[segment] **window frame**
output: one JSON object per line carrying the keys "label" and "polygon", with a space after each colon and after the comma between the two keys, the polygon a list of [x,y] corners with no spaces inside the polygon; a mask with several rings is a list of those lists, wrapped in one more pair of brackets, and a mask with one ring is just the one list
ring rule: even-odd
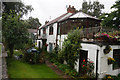
{"label": "window frame", "polygon": [[54,29],[53,30],[53,26],[52,24],[49,28],[49,35],[53,35]]}
{"label": "window frame", "polygon": [[[119,52],[120,52],[120,49],[113,49],[113,58],[116,59],[115,57],[118,57],[120,59],[120,53]],[[119,61],[117,61],[113,63],[113,66],[112,67],[113,67],[113,70],[120,69],[120,64]],[[115,63],[117,62],[118,65],[117,68],[114,67]],[[116,52],[118,52],[118,54],[114,53],[115,52],[115,50],[118,50],[118,51],[116,51]],[[118,52],[119,51],[119,52]],[[118,57],[119,56],[119,57]]]}

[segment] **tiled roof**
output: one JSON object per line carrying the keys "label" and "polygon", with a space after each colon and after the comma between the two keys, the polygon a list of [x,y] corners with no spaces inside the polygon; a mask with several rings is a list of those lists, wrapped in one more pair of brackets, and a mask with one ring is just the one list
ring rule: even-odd
{"label": "tiled roof", "polygon": [[42,28],[47,26],[53,23],[58,22],[58,21],[66,18],[67,17],[72,15],[72,13],[66,13],[62,15],[51,21],[41,27]]}
{"label": "tiled roof", "polygon": [[69,18],[90,18],[98,20],[101,20],[97,18],[89,15],[80,11],[81,12],[73,13],[75,14],[71,13],[66,13],[62,15],[51,21],[39,28],[47,27],[45,26],[47,26],[56,22],[59,22],[65,20]]}

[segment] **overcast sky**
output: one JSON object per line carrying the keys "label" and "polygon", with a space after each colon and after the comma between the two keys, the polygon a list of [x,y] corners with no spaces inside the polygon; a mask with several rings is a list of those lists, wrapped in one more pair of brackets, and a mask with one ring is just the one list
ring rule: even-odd
{"label": "overcast sky", "polygon": [[[67,12],[66,6],[67,7],[69,5],[74,6],[78,11],[82,6],[82,4],[83,0],[21,0],[27,5],[33,5],[31,6],[35,9],[25,17],[24,18],[26,19],[30,17],[28,16],[31,16],[35,18],[38,18],[41,24],[44,25],[45,21],[48,20],[50,21],[63,14]],[[102,4],[104,4],[105,8],[103,11],[104,12],[109,12],[111,11],[110,8],[114,3],[115,5],[115,1],[117,0],[97,0]],[[92,2],[96,0],[91,0]],[[85,0],[88,1],[90,0]]]}

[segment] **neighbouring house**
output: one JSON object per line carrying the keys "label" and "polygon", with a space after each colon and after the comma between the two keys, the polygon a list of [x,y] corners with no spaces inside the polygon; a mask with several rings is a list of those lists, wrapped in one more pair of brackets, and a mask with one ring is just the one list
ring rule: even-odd
{"label": "neighbouring house", "polygon": [[31,40],[32,38],[32,42],[35,43],[37,39],[37,29],[28,29],[29,37]]}
{"label": "neighbouring house", "polygon": [[[76,27],[83,28],[83,29],[81,33],[83,35],[82,38],[81,46],[82,46],[79,58],[78,57],[77,65],[75,65],[75,68],[77,72],[80,72],[81,68],[81,63],[83,60],[84,59],[89,59],[93,61],[95,67],[94,72],[99,74],[98,76],[99,78],[103,78],[106,74],[114,75],[118,75],[116,74],[120,73],[120,62],[119,64],[120,58],[120,45],[119,41],[117,42],[113,41],[97,40],[96,39],[94,35],[102,30],[102,26],[101,28],[100,25],[101,20],[99,19],[84,13],[80,11],[78,11],[73,7],[75,6],[69,6],[67,9],[67,13],[64,14],[51,21],[46,21],[44,25],[38,29],[37,44],[37,46],[41,48],[45,47],[45,49],[49,52],[50,52],[57,46],[62,49],[62,45],[64,41],[65,38],[67,38],[67,35],[69,31],[78,28]],[[116,60],[114,64],[108,64],[108,58],[110,58],[110,57],[115,59]],[[112,49],[107,55],[104,51],[106,50],[106,46],[108,46],[109,45]]]}

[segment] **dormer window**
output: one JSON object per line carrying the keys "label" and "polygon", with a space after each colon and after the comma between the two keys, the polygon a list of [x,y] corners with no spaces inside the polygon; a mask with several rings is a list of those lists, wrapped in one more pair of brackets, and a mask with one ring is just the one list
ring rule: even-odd
{"label": "dormer window", "polygon": [[49,35],[53,35],[53,26],[50,26],[49,31]]}

